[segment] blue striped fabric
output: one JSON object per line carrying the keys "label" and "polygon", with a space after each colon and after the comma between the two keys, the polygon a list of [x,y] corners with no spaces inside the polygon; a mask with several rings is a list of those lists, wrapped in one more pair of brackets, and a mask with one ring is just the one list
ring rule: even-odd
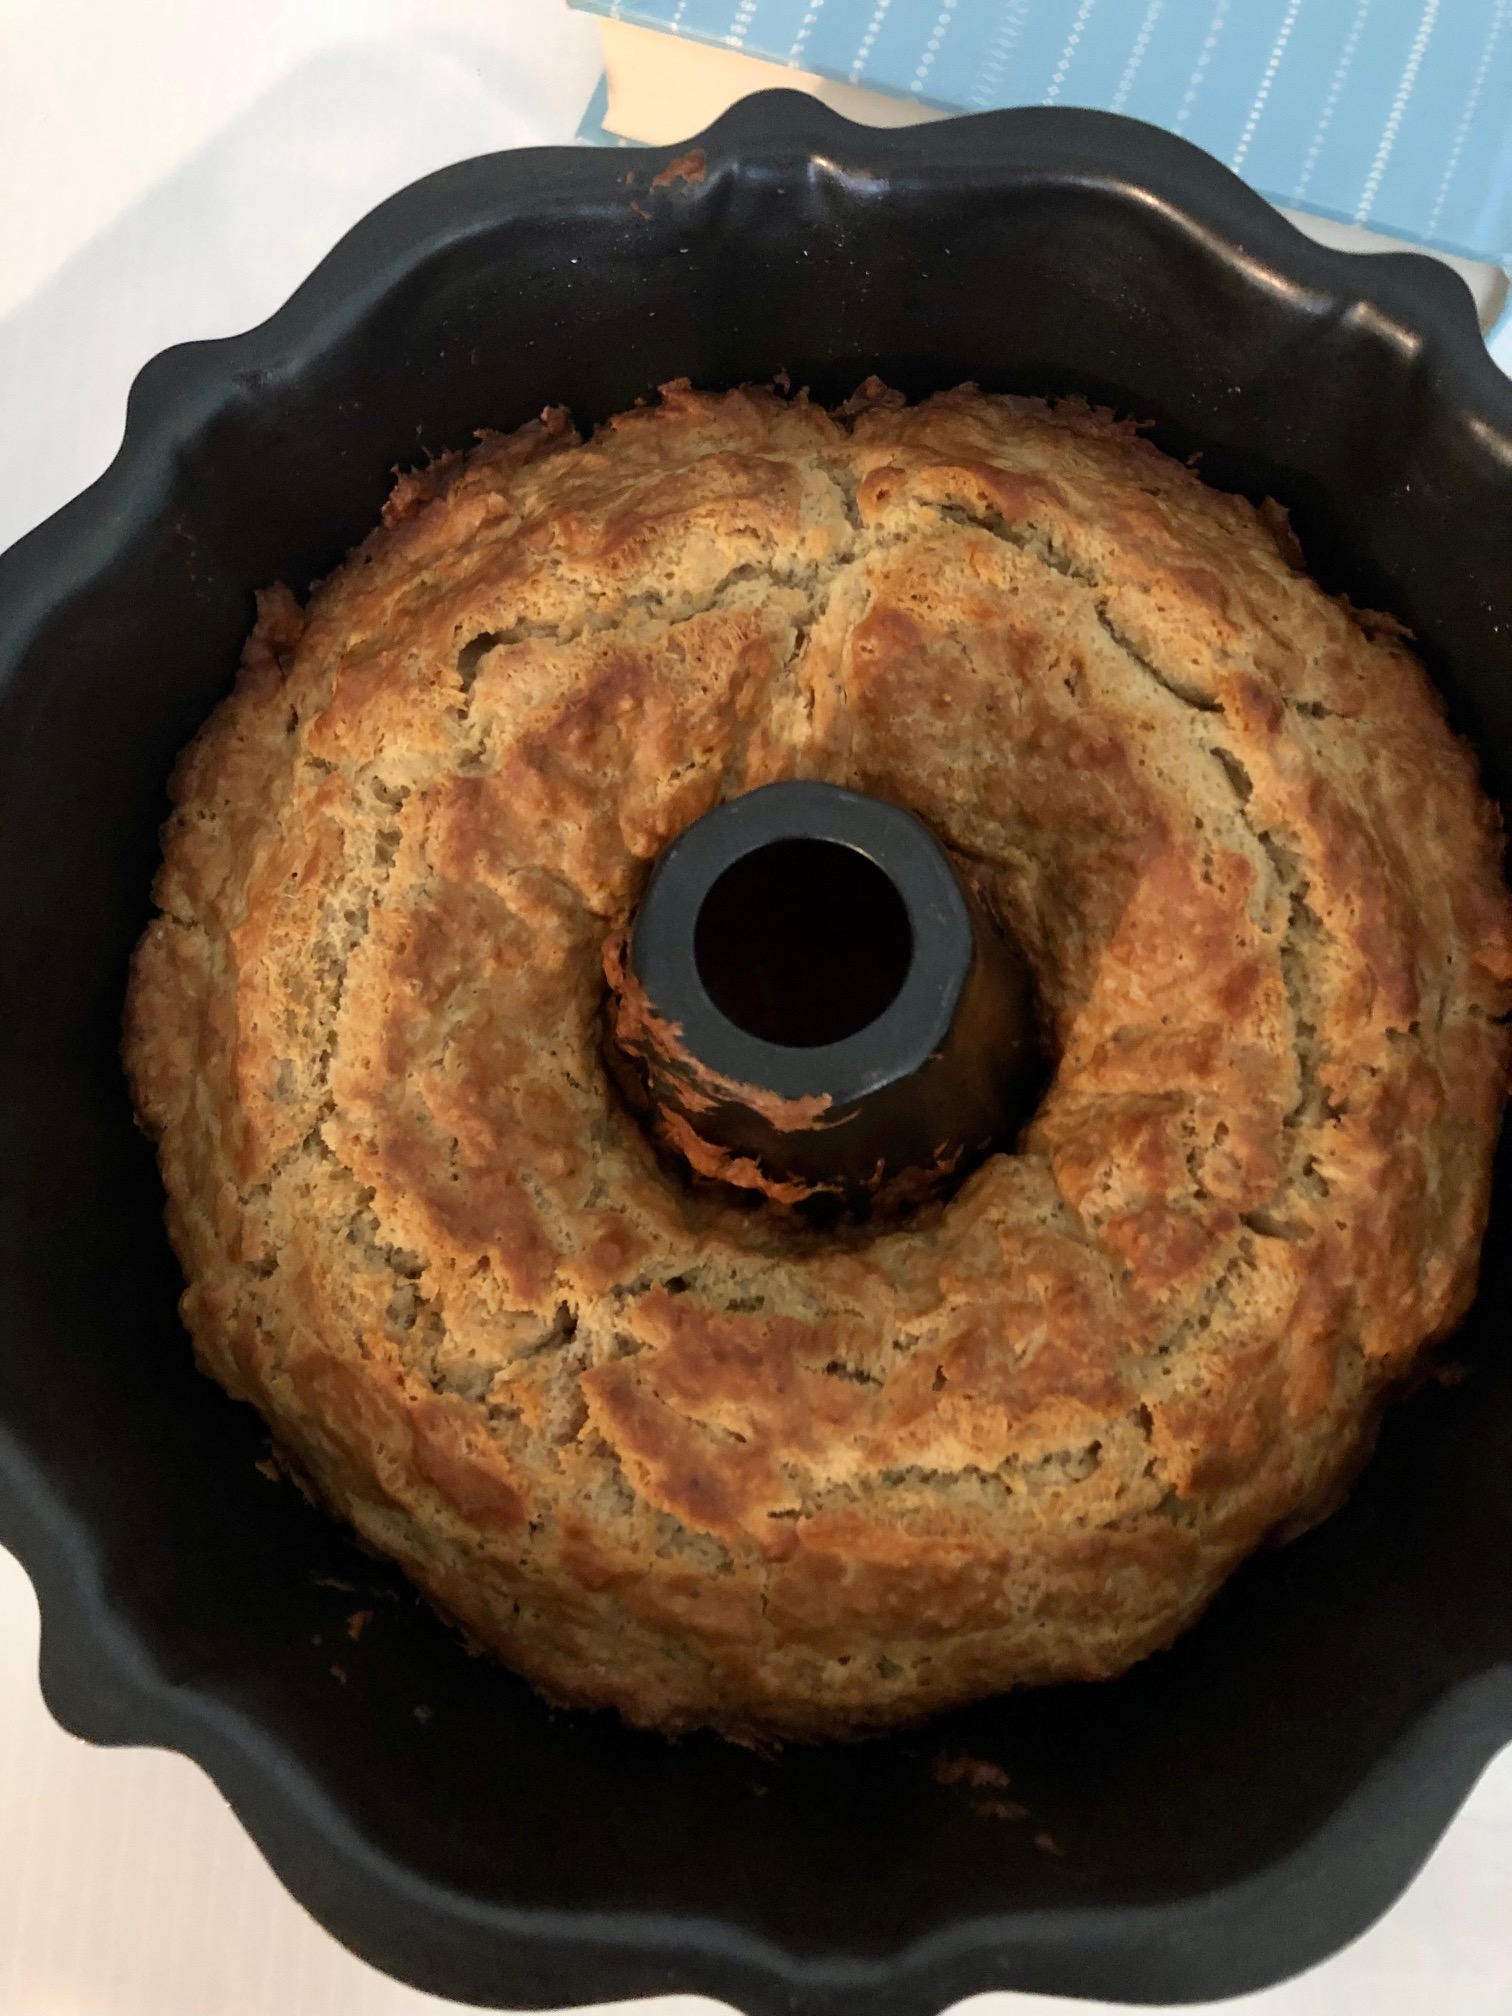
{"label": "blue striped fabric", "polygon": [[1230,165],[1270,200],[1483,261],[1512,261],[1512,0],[571,0],[580,7],[956,111],[1055,103],[1121,111],[1184,135]]}

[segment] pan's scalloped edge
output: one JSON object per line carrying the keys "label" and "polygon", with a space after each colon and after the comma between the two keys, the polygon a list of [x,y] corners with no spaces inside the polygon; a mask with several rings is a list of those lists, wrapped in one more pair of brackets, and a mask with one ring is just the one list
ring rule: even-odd
{"label": "pan's scalloped edge", "polygon": [[[362,1838],[307,1770],[229,1702],[164,1675],[106,1585],[95,1540],[0,1421],[0,1534],[32,1576],[41,1604],[43,1693],[59,1722],[92,1743],[163,1745],[194,1759],[223,1791],[284,1882],[321,1922],[370,1962],[435,1993],[475,1995],[479,1940],[497,1952],[497,1992],[518,2007],[679,1990],[721,1995],[759,2016],[925,2016],[958,1997],[997,1986],[1065,1992],[1060,1959],[1074,1945],[1083,1959],[1080,1993],[1126,1996],[1136,1955],[1151,1999],[1206,1999],[1255,1989],[1317,1961],[1365,1928],[1406,1886],[1495,1750],[1512,1738],[1512,1665],[1494,1665],[1445,1692],[1409,1725],[1314,1834],[1292,1853],[1233,1885],[1156,1906],[1041,1909],[972,1919],[875,1961],[811,1960],[725,1922],[695,1917],[555,1913],[471,1903],[401,1870]],[[1102,188],[1166,209],[1191,234],[1369,324],[1368,340],[1421,355],[1447,403],[1463,409],[1486,461],[1512,472],[1512,385],[1488,357],[1464,286],[1428,256],[1348,254],[1317,246],[1200,150],[1157,129],[1100,113],[1030,108],[887,131],[854,125],[797,92],[746,99],[694,140],[635,154],[651,174],[697,145],[707,156],[703,181],[676,183],[667,200],[714,202],[742,150],[883,196],[889,186],[939,176],[968,186],[974,166]],[[624,154],[558,147],[481,158],[439,171],[389,199],[353,228],[270,319],[241,335],[176,347],[151,360],[133,384],[122,446],[100,479],[0,558],[0,696],[47,611],[101,569],[158,506],[181,454],[228,408],[273,394],[294,356],[333,340],[426,259],[515,211],[609,199],[624,177]]]}

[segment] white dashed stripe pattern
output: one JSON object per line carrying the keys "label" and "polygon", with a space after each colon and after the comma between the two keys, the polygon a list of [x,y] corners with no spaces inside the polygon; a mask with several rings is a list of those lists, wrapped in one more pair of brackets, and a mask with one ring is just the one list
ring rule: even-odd
{"label": "white dashed stripe pattern", "polygon": [[1054,103],[1059,95],[1069,68],[1074,58],[1097,0],[1082,0],[1064,49],[1052,75],[1042,102],[1047,105]]}
{"label": "white dashed stripe pattern", "polygon": [[1187,124],[1207,73],[1229,11],[1230,0],[1217,0],[1206,38],[1174,122],[1174,130],[1180,132]]}
{"label": "white dashed stripe pattern", "polygon": [[[1431,237],[1438,228],[1450,190],[1462,158],[1466,140],[1477,112],[1489,69],[1507,16],[1508,0],[1496,0],[1495,10],[1485,40],[1462,117],[1459,123],[1429,217],[1424,228],[1425,236]],[[1512,118],[1512,110],[1505,115]]]}
{"label": "white dashed stripe pattern", "polygon": [[941,44],[950,26],[957,0],[943,0],[943,5],[910,86],[912,93],[921,92],[935,61]]}
{"label": "white dashed stripe pattern", "polygon": [[1387,122],[1355,213],[1355,223],[1364,224],[1370,216],[1383,177],[1396,141],[1440,7],[1440,0],[1427,0]]}
{"label": "white dashed stripe pattern", "polygon": [[1333,77],[1297,181],[1291,192],[1294,200],[1300,201],[1306,194],[1345,87],[1371,8],[1372,0],[1358,0],[1357,10]]}
{"label": "white dashed stripe pattern", "polygon": [[742,0],[723,39],[726,45],[738,49],[743,48],[752,22],[757,12],[759,0]]}
{"label": "white dashed stripe pattern", "polygon": [[1125,67],[1109,107],[1112,112],[1121,112],[1143,63],[1155,28],[1164,9],[1165,0],[1150,0]]}
{"label": "white dashed stripe pattern", "polygon": [[1229,164],[1236,172],[1240,169],[1251,145],[1302,4],[1302,0],[1288,0],[1286,12],[1236,149]]}
{"label": "white dashed stripe pattern", "polygon": [[805,45],[824,6],[826,0],[812,0],[793,40],[789,47],[786,60],[790,66],[797,66]]}
{"label": "white dashed stripe pattern", "polygon": [[856,82],[865,66],[872,47],[892,4],[892,0],[877,0],[876,6],[851,64],[849,72],[849,81]]}
{"label": "white dashed stripe pattern", "polygon": [[990,47],[979,79],[971,98],[973,107],[985,107],[997,103],[998,91],[1010,57],[1022,34],[1029,10],[1029,0],[1003,0],[997,33]]}

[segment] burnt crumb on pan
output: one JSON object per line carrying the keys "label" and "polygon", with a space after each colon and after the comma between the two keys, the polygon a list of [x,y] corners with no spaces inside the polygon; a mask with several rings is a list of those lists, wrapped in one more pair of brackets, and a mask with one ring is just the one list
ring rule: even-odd
{"label": "burnt crumb on pan", "polygon": [[[1498,820],[1401,625],[1353,612],[1303,573],[1277,515],[1210,487],[1113,413],[959,389],[915,403],[872,379],[836,411],[770,386],[704,395],[681,380],[583,438],[561,409],[399,477],[382,523],[308,599],[266,589],[234,690],[176,764],[153,919],[134,955],[123,1047],[139,1121],[156,1142],[198,1361],[263,1414],[299,1480],[471,1635],[559,1704],[606,1708],[670,1735],[707,1725],[755,1747],[888,1730],[1003,1689],[1114,1676],[1187,1629],[1240,1559],[1336,1500],[1390,1395],[1472,1297],[1512,1038],[1512,934]],[[710,806],[785,776],[840,783],[916,811],[951,850],[1032,964],[1051,1075],[1036,1113],[951,1196],[886,1227],[808,1224],[673,1173],[606,1076],[603,947],[628,925],[661,850]],[[960,1797],[1017,1805],[963,1767]],[[325,1640],[347,1646],[345,1593]]]}
{"label": "burnt crumb on pan", "polygon": [[706,180],[706,155],[703,149],[695,148],[677,156],[664,168],[651,178],[649,186],[653,189],[667,188],[679,182],[695,185]]}
{"label": "burnt crumb on pan", "polygon": [[935,1782],[943,1786],[964,1785],[977,1790],[989,1788],[1006,1790],[1011,1782],[1008,1773],[997,1764],[962,1753],[941,1753],[934,1761],[932,1770]]}
{"label": "burnt crumb on pan", "polygon": [[288,1483],[312,1506],[320,1504],[318,1492],[309,1475],[291,1453],[277,1443],[270,1443],[265,1455],[254,1462],[254,1468],[268,1481],[276,1483]]}
{"label": "burnt crumb on pan", "polygon": [[1021,1803],[990,1796],[976,1798],[972,1802],[973,1812],[980,1818],[1016,1822],[1030,1818],[1030,1809]]}
{"label": "burnt crumb on pan", "polygon": [[999,1765],[967,1754],[942,1752],[933,1760],[932,1775],[940,1786],[963,1788],[968,1794],[973,1813],[979,1818],[1003,1821],[1021,1821],[1030,1817],[1030,1809],[1017,1801],[998,1796],[1009,1789],[1011,1781],[1008,1773]]}

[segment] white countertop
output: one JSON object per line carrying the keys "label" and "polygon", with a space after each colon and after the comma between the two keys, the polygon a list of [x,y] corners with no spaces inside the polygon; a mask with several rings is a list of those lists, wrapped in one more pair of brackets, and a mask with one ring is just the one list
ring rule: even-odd
{"label": "white countertop", "polygon": [[[142,362],[170,342],[237,331],[271,312],[346,227],[386,194],[443,163],[497,148],[569,139],[600,68],[593,24],[554,0],[7,0],[0,0],[0,460],[0,549],[101,472],[119,441],[127,387]],[[455,2007],[388,1981],[345,1952],[286,1895],[199,1768],[174,1754],[90,1749],[53,1725],[38,1694],[36,1601],[18,1564],[0,1550],[0,2016],[405,2016]],[[1345,1953],[1284,1987],[1222,2007],[1260,2016],[1512,2016],[1512,1750],[1491,1767],[1417,1881],[1385,1919]],[[998,1993],[970,2004],[982,2016],[1041,2016],[1074,2005]],[[634,2004],[648,2016],[694,2016],[700,1997]]]}

